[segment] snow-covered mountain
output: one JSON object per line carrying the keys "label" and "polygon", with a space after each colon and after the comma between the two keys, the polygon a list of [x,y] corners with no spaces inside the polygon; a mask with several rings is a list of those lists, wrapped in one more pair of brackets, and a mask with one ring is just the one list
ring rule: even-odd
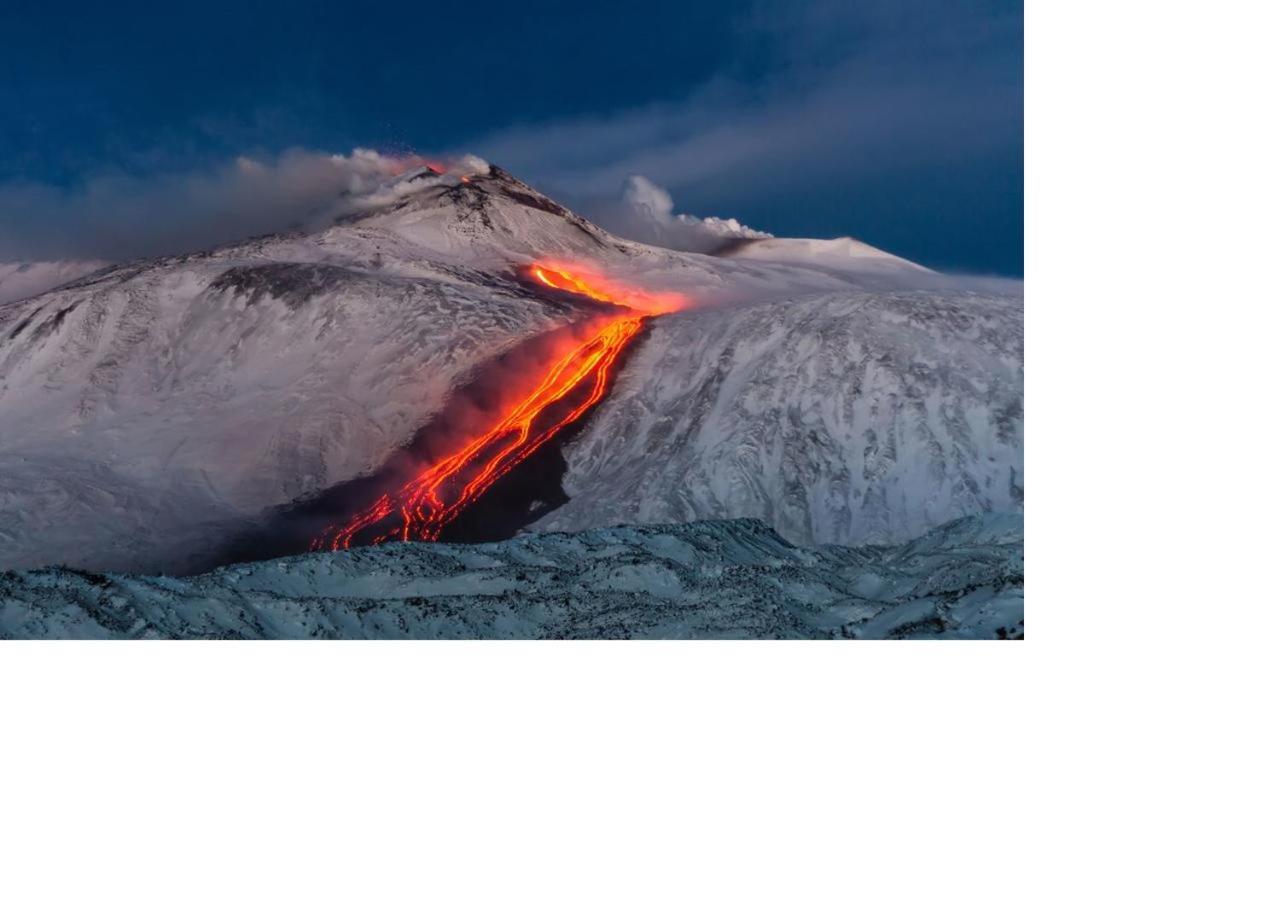
{"label": "snow-covered mountain", "polygon": [[992,515],[956,521],[904,546],[795,548],[758,522],[747,520],[593,530],[575,535],[529,535],[494,544],[398,544],[231,566],[189,578],[101,575],[56,568],[0,575],[0,638],[815,638],[1022,637],[1023,630],[1021,518]]}
{"label": "snow-covered mountain", "polygon": [[689,296],[692,308],[653,320],[610,395],[567,451],[569,503],[537,524],[541,529],[594,527],[619,522],[757,516],[793,540],[851,542],[912,537],[955,515],[1019,508],[1021,488],[1021,285],[962,282],[904,265],[815,265],[749,250],[722,257],[651,247],[612,236],[494,166],[464,172],[411,171],[360,202],[355,213],[320,231],[267,236],[196,254],[117,265],[41,295],[0,304],[0,569],[61,564],[101,570],[191,572],[207,566],[222,543],[280,508],[381,466],[468,381],[513,347],[594,314],[581,303],[531,287],[518,273],[525,264],[547,257],[583,260],[621,281]]}
{"label": "snow-covered mountain", "polygon": [[476,185],[427,174],[420,190],[395,202],[376,219],[365,216],[314,234],[271,237],[201,254],[120,266],[60,290],[0,307],[0,563],[10,567],[58,562],[94,568],[188,571],[202,567],[219,542],[267,509],[358,475],[377,465],[441,406],[450,389],[474,367],[524,339],[575,318],[573,307],[546,303],[519,284],[506,260],[544,245],[572,254],[609,238],[500,175]]}

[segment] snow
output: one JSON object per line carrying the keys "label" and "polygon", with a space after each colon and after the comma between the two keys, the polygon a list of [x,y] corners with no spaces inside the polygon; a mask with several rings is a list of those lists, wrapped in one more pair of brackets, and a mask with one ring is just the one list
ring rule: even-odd
{"label": "snow", "polygon": [[631,526],[564,534],[529,535],[483,545],[399,544],[237,565],[186,578],[94,574],[59,568],[0,574],[0,638],[966,638],[1021,637],[1023,630],[1021,517],[990,514],[957,521],[904,546],[800,548],[789,544],[758,521],[740,519],[664,526]]}
{"label": "snow", "polygon": [[907,539],[949,520],[980,512],[1022,509],[1022,336],[1020,291],[978,297],[934,286],[927,289],[857,290],[703,309],[653,320],[650,331],[581,437],[567,450],[569,502],[535,523],[537,530],[578,529],[627,522],[665,522],[733,516],[759,517],[793,542],[850,544]]}
{"label": "snow", "polygon": [[855,272],[930,271],[923,267],[857,240],[847,237],[825,240],[821,239],[779,238],[769,237],[764,239],[745,241],[733,244],[724,251],[725,255],[747,260]]}

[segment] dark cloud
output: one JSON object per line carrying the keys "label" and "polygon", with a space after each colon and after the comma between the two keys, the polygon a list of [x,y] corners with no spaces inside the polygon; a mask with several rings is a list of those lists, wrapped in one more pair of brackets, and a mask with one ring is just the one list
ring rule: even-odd
{"label": "dark cloud", "polygon": [[[766,229],[784,231],[796,221],[793,211],[815,198],[824,206],[837,194],[847,198],[846,229],[865,223],[856,213],[860,198],[891,182],[911,190],[937,189],[940,198],[964,197],[973,221],[991,224],[994,216],[1016,219],[1017,247],[998,248],[1020,271],[1022,98],[1021,4],[959,3],[946,6],[905,2],[861,4],[820,0],[808,3],[760,6],[743,27],[756,45],[758,72],[732,68],[696,88],[680,101],[646,105],[604,116],[586,116],[501,130],[476,143],[476,151],[515,170],[574,206],[605,209],[628,177],[640,174],[668,187],[684,201],[707,212],[743,217]],[[939,233],[939,243],[949,240],[947,229],[965,228],[965,211],[953,212],[942,230],[935,209],[905,197],[904,210],[916,210],[921,221],[891,222],[887,232]],[[878,222],[868,216],[864,236],[874,242]],[[828,214],[812,228],[829,229],[834,217]]]}

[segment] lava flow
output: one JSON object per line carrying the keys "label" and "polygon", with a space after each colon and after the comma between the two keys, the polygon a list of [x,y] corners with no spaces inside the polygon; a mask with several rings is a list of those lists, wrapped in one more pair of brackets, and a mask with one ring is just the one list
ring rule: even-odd
{"label": "lava flow", "polygon": [[603,303],[625,307],[652,315],[659,315],[675,311],[688,304],[684,295],[671,292],[652,292],[632,287],[609,279],[593,268],[585,265],[558,261],[546,261],[532,266],[528,270],[532,278],[551,288],[582,295]]}
{"label": "lava flow", "polygon": [[597,332],[554,363],[536,387],[495,424],[459,450],[432,464],[398,489],[381,495],[375,502],[337,529],[331,527],[311,543],[311,550],[349,548],[355,543],[381,543],[388,540],[437,540],[444,528],[499,480],[601,400],[621,352],[640,331],[644,316],[634,313],[661,314],[683,306],[683,298],[675,294],[655,294],[616,284],[583,267],[546,262],[530,266],[527,275],[554,289],[574,292],[627,310],[632,314],[613,318]]}

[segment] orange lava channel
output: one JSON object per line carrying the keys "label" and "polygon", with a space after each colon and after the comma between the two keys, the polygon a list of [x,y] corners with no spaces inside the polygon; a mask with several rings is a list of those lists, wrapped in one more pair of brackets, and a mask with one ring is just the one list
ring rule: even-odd
{"label": "orange lava channel", "polygon": [[444,528],[489,488],[602,399],[620,353],[641,329],[643,316],[634,314],[640,308],[651,312],[676,308],[684,303],[678,295],[654,294],[617,286],[580,268],[573,271],[544,262],[530,267],[529,275],[551,287],[581,294],[605,303],[627,308],[633,314],[615,318],[552,365],[535,388],[495,424],[458,451],[435,462],[397,490],[386,493],[339,528],[331,528],[311,543],[311,550],[350,548],[355,542],[376,544],[389,540],[438,540]]}

